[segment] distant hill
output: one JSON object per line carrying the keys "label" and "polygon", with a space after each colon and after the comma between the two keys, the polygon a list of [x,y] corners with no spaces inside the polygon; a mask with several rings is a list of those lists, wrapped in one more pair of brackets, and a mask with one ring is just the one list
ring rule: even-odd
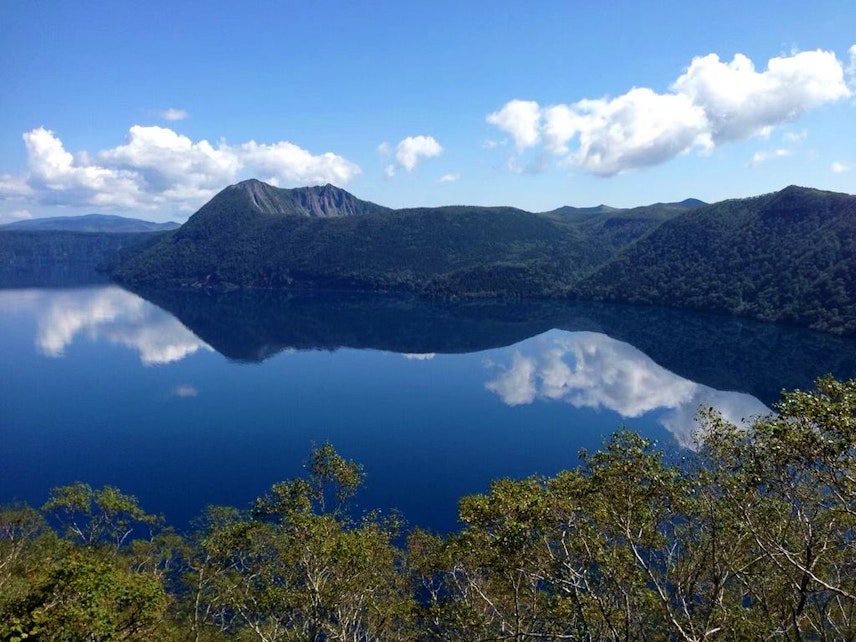
{"label": "distant hill", "polygon": [[856,196],[792,186],[776,193],[753,198],[725,201],[696,209],[665,221],[653,233],[629,247],[574,287],[580,297],[662,305],[734,314],[773,322],[803,325],[820,331],[856,335]]}
{"label": "distant hill", "polygon": [[657,227],[664,220],[686,209],[672,206],[591,212],[578,216],[565,212],[536,214],[513,208],[458,206],[393,210],[358,199],[333,185],[282,190],[253,180],[225,188],[169,237],[118,264],[112,274],[122,283],[159,286],[328,288],[411,291],[426,294],[462,296],[564,296],[575,281],[614,255],[616,251]]}
{"label": "distant hill", "polygon": [[0,228],[0,288],[25,287],[62,287],[102,282],[108,279],[98,269],[121,257],[123,253],[137,251],[149,243],[155,242],[168,232],[125,232],[99,233],[46,230],[21,230]]}
{"label": "distant hill", "polygon": [[179,228],[181,224],[174,222],[156,223],[143,220],[112,215],[96,214],[89,214],[78,216],[37,218],[18,221],[0,226],[0,231],[18,230],[25,231],[59,231],[97,233],[137,233],[165,231]]}

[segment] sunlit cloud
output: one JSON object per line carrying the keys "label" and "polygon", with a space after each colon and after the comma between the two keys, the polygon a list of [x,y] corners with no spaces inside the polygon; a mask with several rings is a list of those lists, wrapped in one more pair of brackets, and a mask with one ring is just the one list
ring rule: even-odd
{"label": "sunlit cloud", "polygon": [[[444,150],[437,140],[431,136],[420,135],[418,136],[409,136],[400,141],[395,149],[395,164],[388,165],[385,169],[386,177],[392,177],[396,175],[398,169],[402,168],[411,173],[422,160],[438,156]],[[377,149],[382,153],[392,153],[387,143],[382,143]]]}
{"label": "sunlit cloud", "polygon": [[486,116],[486,121],[512,137],[517,155],[538,147],[565,164],[602,176],[609,176],[666,162],[678,155],[694,151],[710,154],[718,145],[769,135],[774,128],[797,120],[809,111],[853,94],[846,83],[844,66],[833,52],[817,50],[797,53],[770,59],[765,70],[758,71],[748,57],[737,53],[729,63],[714,54],[694,58],[687,70],[673,82],[667,93],[659,93],[650,88],[636,87],[619,96],[594,99],[585,98],[573,103],[542,106],[538,102],[515,99],[508,102],[501,109]]}
{"label": "sunlit cloud", "polygon": [[608,409],[625,418],[635,418],[659,410],[658,422],[671,432],[682,446],[691,447],[695,444],[695,415],[700,406],[716,407],[726,419],[739,423],[742,419],[767,414],[770,410],[754,397],[741,393],[718,391],[683,378],[663,368],[632,346],[598,333],[578,332],[560,334],[543,347],[543,338],[536,353],[525,355],[522,347],[513,355],[511,364],[484,385],[510,406],[530,404],[538,400],[564,401],[577,408]]}
{"label": "sunlit cloud", "polygon": [[842,163],[836,161],[831,164],[830,168],[833,173],[839,174],[844,173],[850,170],[849,166]]}
{"label": "sunlit cloud", "polygon": [[401,356],[409,360],[424,361],[435,359],[436,353],[406,353]]}
{"label": "sunlit cloud", "polygon": [[333,183],[342,187],[362,171],[359,166],[334,153],[314,154],[290,142],[259,143],[253,140],[237,145],[231,145],[221,140],[215,145],[205,140],[195,141],[166,127],[133,125],[125,143],[93,154],[68,152],[58,134],[42,127],[26,132],[23,137],[27,152],[29,171],[22,176],[3,176],[0,180],[0,199],[24,199],[41,204],[94,207],[116,209],[153,210],[168,207],[184,211],[194,211],[221,189],[246,174],[286,186]]}
{"label": "sunlit cloud", "polygon": [[460,179],[460,174],[456,173],[454,174],[446,174],[441,177],[438,182],[442,183],[455,182]]}

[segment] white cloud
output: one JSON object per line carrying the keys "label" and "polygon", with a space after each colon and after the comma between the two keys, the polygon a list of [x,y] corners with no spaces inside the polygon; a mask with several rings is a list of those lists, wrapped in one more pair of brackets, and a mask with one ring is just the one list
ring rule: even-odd
{"label": "white cloud", "polygon": [[399,165],[409,172],[413,170],[421,159],[434,157],[438,155],[443,151],[441,146],[434,137],[428,136],[420,135],[418,136],[409,136],[400,141],[396,148],[395,158]]}
{"label": "white cloud", "polygon": [[160,113],[160,116],[164,119],[168,121],[178,121],[183,120],[189,117],[189,113],[183,109],[169,108]]}
{"label": "white cloud", "polygon": [[755,153],[747,165],[750,167],[754,167],[768,160],[790,156],[790,151],[786,149],[780,148],[781,149],[759,151]]}
{"label": "white cloud", "polygon": [[842,163],[836,161],[831,164],[830,168],[832,172],[837,174],[844,173],[850,170],[850,167]]}
{"label": "white cloud", "polygon": [[0,178],[0,199],[6,198],[11,199],[29,197],[34,193],[32,188],[29,185],[25,176],[20,176],[2,175]]}
{"label": "white cloud", "polygon": [[518,152],[534,146],[540,141],[539,125],[541,117],[539,104],[534,101],[527,101],[515,99],[510,101],[499,111],[489,114],[486,118],[487,122],[498,127],[513,137]]}
{"label": "white cloud", "polygon": [[798,132],[789,132],[785,133],[784,138],[786,142],[794,143],[803,140],[807,138],[808,134],[807,130],[802,130]]}
{"label": "white cloud", "polygon": [[392,152],[391,148],[388,142],[383,142],[378,145],[377,149],[378,153],[384,156],[389,156]]}
{"label": "white cloud", "polygon": [[401,356],[409,360],[424,361],[435,359],[436,353],[406,353]]}
{"label": "white cloud", "polygon": [[321,184],[330,183],[341,185],[348,183],[361,171],[357,165],[335,154],[329,152],[319,155],[314,155],[302,148],[289,142],[280,142],[269,145],[258,144],[253,140],[236,148],[229,148],[244,166],[251,167],[263,176],[276,178],[287,184]]}
{"label": "white cloud", "polygon": [[442,176],[439,180],[440,183],[454,182],[460,179],[460,174],[456,173],[457,174],[446,174]]}
{"label": "white cloud", "polygon": [[[718,145],[769,134],[775,127],[797,120],[808,111],[851,95],[842,64],[832,52],[817,50],[772,58],[764,71],[758,71],[746,56],[738,54],[729,62],[723,62],[714,54],[695,58],[683,74],[662,94],[648,88],[635,88],[615,98],[583,99],[575,103],[541,106],[535,101],[511,100],[502,109],[487,116],[487,121],[513,137],[517,154],[539,145],[565,162],[596,175],[607,176],[662,163],[678,155],[694,151],[709,153]],[[850,51],[852,59],[856,60],[855,45]]]}
{"label": "white cloud", "polygon": [[85,152],[74,155],[65,149],[61,139],[53,132],[41,127],[23,134],[28,156],[29,172],[22,176],[0,178],[0,198],[30,199],[38,203],[148,210],[168,208],[189,211],[196,209],[225,186],[247,175],[286,185],[326,184],[344,185],[361,172],[359,166],[334,153],[314,154],[290,142],[284,141],[267,144],[251,141],[238,145],[230,145],[221,140],[216,146],[205,140],[195,141],[168,128],[136,125],[130,128],[126,143],[91,155]]}

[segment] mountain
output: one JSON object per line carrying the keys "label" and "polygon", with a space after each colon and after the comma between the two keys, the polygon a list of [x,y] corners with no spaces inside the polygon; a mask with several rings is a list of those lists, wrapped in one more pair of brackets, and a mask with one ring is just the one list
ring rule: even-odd
{"label": "mountain", "polygon": [[37,218],[18,221],[0,226],[0,231],[18,230],[23,231],[58,231],[96,233],[139,233],[165,231],[179,228],[181,224],[174,222],[158,223],[132,218],[127,218],[113,215],[95,214],[77,216]]}
{"label": "mountain", "polygon": [[754,198],[730,200],[692,210],[664,222],[654,232],[627,248],[574,287],[580,297],[671,306],[739,315],[768,321],[806,326],[820,331],[856,335],[856,196],[792,186],[781,191]]}
{"label": "mountain", "polygon": [[200,212],[204,216],[210,218],[225,210],[229,212],[248,208],[259,213],[272,216],[297,216],[330,218],[382,213],[390,209],[367,201],[361,200],[344,190],[329,184],[323,186],[288,189],[278,188],[255,179],[249,179],[228,187],[215,196]]}
{"label": "mountain", "polygon": [[138,254],[120,262],[112,273],[118,281],[137,285],[213,287],[324,288],[409,291],[432,295],[477,296],[564,296],[575,281],[608,259],[617,251],[684,209],[655,206],[641,211],[613,210],[575,216],[566,212],[536,214],[513,208],[456,206],[394,210],[361,200],[333,186],[279,189],[251,179],[224,189],[189,219],[179,230]]}

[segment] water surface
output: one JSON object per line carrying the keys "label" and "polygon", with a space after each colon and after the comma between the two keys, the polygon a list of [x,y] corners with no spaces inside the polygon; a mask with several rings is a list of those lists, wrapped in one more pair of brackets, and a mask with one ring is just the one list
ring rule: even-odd
{"label": "water surface", "polygon": [[109,285],[80,288],[0,290],[0,502],[21,500],[40,505],[51,487],[82,479],[94,485],[113,484],[138,497],[145,508],[181,527],[209,502],[244,507],[276,481],[298,475],[312,445],[330,441],[344,455],[364,463],[368,484],[357,500],[362,508],[400,509],[411,523],[443,531],[455,527],[457,501],[462,495],[486,490],[491,479],[553,473],[576,464],[579,448],[596,449],[619,425],[638,430],[675,449],[693,446],[694,415],[700,405],[713,405],[734,422],[767,412],[782,388],[806,387],[827,371],[843,378],[856,376],[856,343],[801,330],[719,317],[629,306],[545,301],[441,303],[406,297],[329,293],[240,292],[131,292]]}

